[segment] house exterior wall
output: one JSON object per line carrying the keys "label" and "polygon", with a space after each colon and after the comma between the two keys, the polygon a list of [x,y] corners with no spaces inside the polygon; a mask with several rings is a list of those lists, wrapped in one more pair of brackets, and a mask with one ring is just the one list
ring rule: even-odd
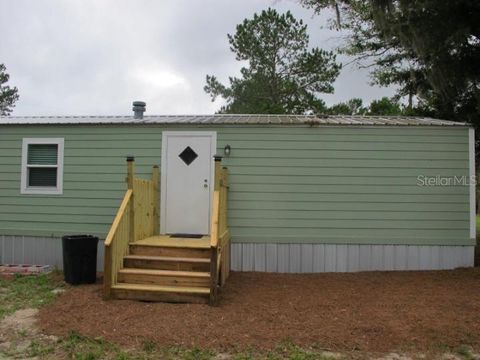
{"label": "house exterior wall", "polygon": [[[58,238],[63,234],[88,233],[105,237],[125,190],[126,154],[135,155],[137,175],[148,177],[152,166],[161,162],[161,135],[163,130],[180,131],[208,130],[217,132],[217,153],[222,154],[224,145],[231,145],[231,156],[222,161],[230,170],[229,221],[233,243],[249,245],[292,244],[455,246],[474,246],[474,240],[470,235],[470,186],[418,186],[418,176],[466,177],[470,175],[468,128],[440,127],[363,127],[251,126],[179,126],[140,125],[136,126],[2,126],[0,136],[0,235],[7,235]],[[21,146],[23,137],[64,137],[65,143],[63,195],[20,195]]]}

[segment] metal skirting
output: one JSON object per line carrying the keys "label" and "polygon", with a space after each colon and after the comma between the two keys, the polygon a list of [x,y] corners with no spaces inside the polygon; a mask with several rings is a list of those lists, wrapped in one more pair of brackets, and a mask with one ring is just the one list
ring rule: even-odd
{"label": "metal skirting", "polygon": [[[4,235],[0,235],[0,264],[24,264],[47,265],[52,265],[59,269],[63,269],[62,243],[62,239],[58,237],[17,236]],[[99,241],[97,255],[97,271],[103,271],[103,265],[104,251],[103,241]]]}
{"label": "metal skirting", "polygon": [[[249,243],[231,243],[231,269],[235,271],[253,271],[291,273],[346,272],[382,270],[420,270],[451,269],[459,267],[470,267],[474,265],[474,246],[425,246],[403,245],[342,245],[320,244],[271,244]],[[52,265],[62,270],[63,264],[61,238],[55,237],[44,237],[0,235],[0,264],[23,264]],[[103,271],[104,243],[99,240],[97,260],[97,271]]]}
{"label": "metal skirting", "polygon": [[233,271],[252,271],[290,273],[348,272],[383,270],[427,270],[450,269],[461,267],[472,267],[474,263],[474,246],[425,246],[403,245],[342,245],[320,244],[269,244],[247,243],[232,243],[231,250],[231,267]]}

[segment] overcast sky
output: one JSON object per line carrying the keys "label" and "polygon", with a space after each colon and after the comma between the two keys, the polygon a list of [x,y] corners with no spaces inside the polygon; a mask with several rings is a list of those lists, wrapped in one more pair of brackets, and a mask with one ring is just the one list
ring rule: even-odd
{"label": "overcast sky", "polygon": [[[311,45],[333,50],[339,44],[338,33],[326,29],[327,14],[315,17],[312,11],[301,7],[293,0],[125,0],[0,0],[0,64],[4,62],[11,77],[9,84],[18,87],[20,98],[12,115],[121,115],[130,113],[132,100],[143,100],[147,102],[147,114],[209,114],[217,111],[222,102],[212,103],[203,90],[206,74],[213,74],[223,81],[229,76],[239,74],[240,66],[229,49],[226,33],[234,33],[236,24],[269,6],[283,12],[290,10],[296,18],[302,18],[309,26]],[[392,95],[393,90],[369,86],[368,71],[345,67],[335,84],[335,95],[321,95],[328,105],[354,97],[362,97],[367,103],[373,99]]]}

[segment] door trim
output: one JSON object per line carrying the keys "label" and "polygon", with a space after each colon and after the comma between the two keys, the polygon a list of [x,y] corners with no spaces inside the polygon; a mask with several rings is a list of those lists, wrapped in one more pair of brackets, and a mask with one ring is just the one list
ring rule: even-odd
{"label": "door trim", "polygon": [[209,197],[210,201],[209,206],[209,215],[208,230],[210,234],[210,218],[213,201],[214,179],[214,170],[213,157],[216,153],[217,137],[217,133],[214,131],[163,131],[162,134],[161,159],[161,178],[160,201],[160,234],[166,234],[166,200],[167,186],[166,182],[167,164],[166,158],[167,154],[167,139],[170,137],[211,137],[211,164],[212,162],[209,185],[211,185],[209,189]]}

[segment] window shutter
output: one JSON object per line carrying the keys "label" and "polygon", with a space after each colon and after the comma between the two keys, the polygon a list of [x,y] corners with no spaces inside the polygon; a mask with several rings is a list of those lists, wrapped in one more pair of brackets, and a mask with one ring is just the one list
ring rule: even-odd
{"label": "window shutter", "polygon": [[28,165],[57,165],[58,144],[28,144]]}

